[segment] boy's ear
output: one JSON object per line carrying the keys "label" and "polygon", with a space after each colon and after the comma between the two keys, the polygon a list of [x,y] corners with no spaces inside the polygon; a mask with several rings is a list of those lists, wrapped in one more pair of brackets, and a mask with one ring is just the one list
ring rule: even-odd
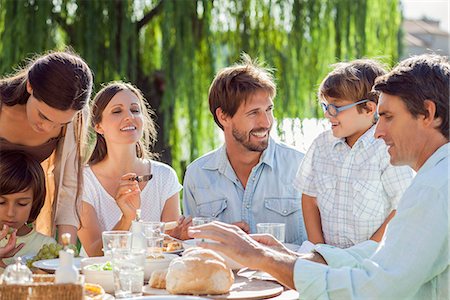
{"label": "boy's ear", "polygon": [[223,127],[225,128],[228,123],[229,117],[220,107],[218,107],[215,112],[218,120],[222,126]]}
{"label": "boy's ear", "polygon": [[377,104],[373,101],[369,101],[367,102],[366,103],[366,109],[367,113],[372,114],[376,114],[377,112]]}

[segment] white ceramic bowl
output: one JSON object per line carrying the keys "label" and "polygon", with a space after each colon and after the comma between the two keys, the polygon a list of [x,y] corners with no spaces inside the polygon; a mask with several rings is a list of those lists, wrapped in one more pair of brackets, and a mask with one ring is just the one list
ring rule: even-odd
{"label": "white ceramic bowl", "polygon": [[82,272],[85,277],[85,282],[98,284],[102,286],[106,293],[110,293],[114,294],[114,283],[113,272],[112,270],[108,271],[100,270],[92,270],[85,268],[88,266],[94,264],[105,263],[112,258],[109,257],[88,257],[90,258],[85,258],[81,260],[81,266]]}
{"label": "white ceramic bowl", "polygon": [[175,254],[169,254],[163,253],[164,258],[156,259],[151,259],[147,258],[145,263],[144,272],[144,280],[147,281],[149,280],[153,271],[160,270],[167,270],[171,261],[175,258],[179,256]]}
{"label": "white ceramic bowl", "polygon": [[[235,270],[237,270],[246,267],[238,263],[232,259],[220,252],[216,252],[224,258],[225,262],[230,269]],[[183,247],[186,249],[198,246],[196,244],[201,241],[198,239],[189,239],[191,240],[187,240],[183,241]]]}

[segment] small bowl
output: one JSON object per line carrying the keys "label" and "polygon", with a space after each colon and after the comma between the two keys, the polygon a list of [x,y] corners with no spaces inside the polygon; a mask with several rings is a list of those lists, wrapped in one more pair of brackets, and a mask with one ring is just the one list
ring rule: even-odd
{"label": "small bowl", "polygon": [[82,272],[85,277],[85,282],[98,284],[103,287],[106,293],[114,293],[114,279],[112,270],[92,270],[85,268],[94,264],[98,264],[105,263],[112,259],[109,257],[88,257],[90,258],[85,258],[81,260],[81,266]]}
{"label": "small bowl", "polygon": [[[237,270],[241,269],[245,267],[222,253],[218,251],[217,252],[223,259],[224,257],[225,262],[229,268],[233,270]],[[187,240],[183,241],[183,245],[184,249],[192,248],[193,247],[197,247],[197,243],[201,241],[200,239],[189,239],[191,240]],[[211,240],[206,241],[207,242]]]}
{"label": "small bowl", "polygon": [[152,272],[156,271],[157,270],[167,270],[171,261],[175,258],[179,257],[178,255],[174,254],[169,254],[163,253],[164,258],[153,259],[149,258],[146,259],[144,270],[144,280],[147,281],[150,279]]}

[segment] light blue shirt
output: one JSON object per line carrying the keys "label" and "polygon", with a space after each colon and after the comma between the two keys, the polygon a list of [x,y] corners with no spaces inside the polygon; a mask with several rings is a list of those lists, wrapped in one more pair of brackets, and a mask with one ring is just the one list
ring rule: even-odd
{"label": "light blue shirt", "polygon": [[448,219],[449,185],[449,158],[450,144],[447,143],[436,151],[419,170],[411,185],[405,192],[399,203],[397,213],[388,226],[385,235],[379,245],[371,240],[346,249],[341,249],[326,245],[320,245],[315,249],[327,260],[328,266],[300,259],[296,262],[294,270],[294,282],[301,299],[443,299],[449,299],[449,241],[448,237],[450,229]]}
{"label": "light blue shirt", "polygon": [[256,233],[256,223],[286,223],[286,242],[300,244],[306,239],[301,207],[301,191],[297,191],[293,185],[297,170],[304,155],[294,148],[270,139],[268,147],[263,153],[258,164],[252,169],[245,189],[235,173],[227,157],[225,145],[201,157],[190,164],[186,171],[183,190],[183,206],[185,215],[198,216],[210,216],[227,223],[243,221],[249,224],[251,233]]}

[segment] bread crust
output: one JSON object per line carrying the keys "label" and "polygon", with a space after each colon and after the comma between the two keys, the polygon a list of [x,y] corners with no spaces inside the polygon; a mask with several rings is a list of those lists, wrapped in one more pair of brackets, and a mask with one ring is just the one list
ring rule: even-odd
{"label": "bread crust", "polygon": [[168,270],[166,278],[166,288],[169,293],[173,294],[214,295],[228,293],[234,281],[234,276],[231,270],[225,263],[224,259],[218,254],[211,250],[199,248],[191,248],[186,250],[182,257],[174,259],[171,263]]}

